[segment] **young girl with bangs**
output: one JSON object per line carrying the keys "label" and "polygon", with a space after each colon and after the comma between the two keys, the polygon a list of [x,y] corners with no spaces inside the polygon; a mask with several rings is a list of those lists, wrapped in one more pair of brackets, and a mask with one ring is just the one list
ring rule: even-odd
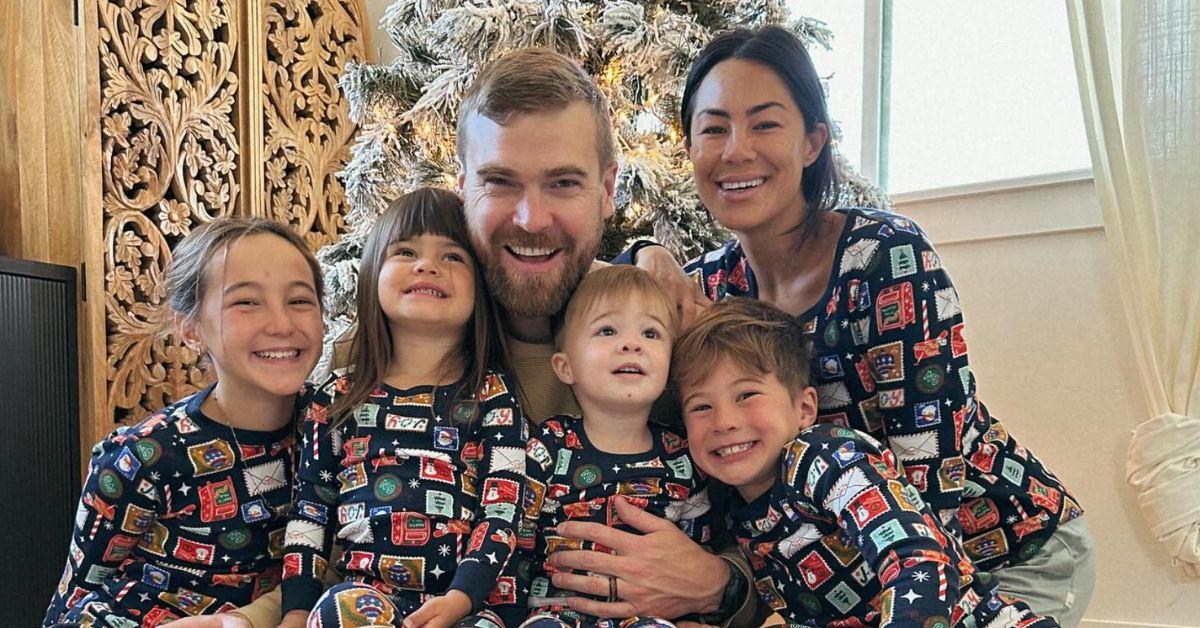
{"label": "young girl with bangs", "polygon": [[295,429],[305,381],[320,355],[323,330],[321,312],[322,283],[318,265],[301,239],[283,225],[264,219],[221,219],[196,228],[175,248],[166,279],[167,298],[176,327],[188,348],[207,359],[217,382],[164,408],[133,426],[121,426],[95,446],[72,532],[66,569],[48,608],[42,626],[152,627],[178,620],[195,626],[248,625],[248,616],[228,613],[274,588],[281,579],[281,550],[295,467]]}
{"label": "young girl with bangs", "polygon": [[[368,626],[450,626],[476,612],[473,621],[503,623],[483,605],[515,603],[517,585],[505,569],[515,548],[518,513],[524,493],[526,425],[503,366],[496,321],[470,242],[459,198],[448,191],[424,187],[401,197],[379,218],[364,246],[358,285],[357,326],[350,350],[349,369],[335,372],[315,393],[304,423],[296,502],[285,542],[283,597],[284,626]],[[334,542],[342,549],[336,568],[345,580],[322,595],[321,577]]]}

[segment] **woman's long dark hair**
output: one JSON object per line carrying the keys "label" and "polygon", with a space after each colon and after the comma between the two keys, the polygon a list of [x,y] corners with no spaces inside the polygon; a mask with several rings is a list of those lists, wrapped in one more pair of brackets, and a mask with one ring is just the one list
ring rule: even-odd
{"label": "woman's long dark hair", "polygon": [[455,363],[465,365],[461,401],[475,402],[490,369],[505,371],[506,359],[500,339],[497,315],[487,291],[480,264],[474,256],[460,198],[448,190],[430,187],[423,187],[401,196],[378,218],[364,245],[359,272],[357,291],[357,324],[347,333],[353,333],[348,363],[353,367],[350,389],[338,397],[329,412],[334,427],[342,424],[382,381],[391,360],[393,343],[391,328],[379,302],[378,287],[379,275],[390,244],[422,235],[444,236],[462,246],[472,258],[475,278],[474,309],[458,356],[446,355],[443,367],[448,368]]}
{"label": "woman's long dark hair", "polygon": [[[681,122],[685,137],[690,143],[694,93],[716,64],[731,59],[742,59],[761,64],[771,69],[785,85],[803,117],[806,133],[811,133],[818,123],[832,129],[821,81],[809,55],[800,40],[788,30],[775,26],[768,26],[755,30],[739,28],[722,33],[710,41],[692,64],[683,92],[680,108]],[[797,228],[805,238],[818,224],[820,212],[832,209],[837,204],[841,178],[832,154],[831,142],[827,140],[815,161],[803,170],[801,186],[807,209]]]}

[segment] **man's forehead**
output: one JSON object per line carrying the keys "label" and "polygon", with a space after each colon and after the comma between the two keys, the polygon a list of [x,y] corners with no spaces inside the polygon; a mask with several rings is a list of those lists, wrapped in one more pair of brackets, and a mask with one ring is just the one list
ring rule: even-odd
{"label": "man's forehead", "polygon": [[593,175],[599,172],[599,151],[596,142],[596,134],[590,111],[585,103],[577,102],[558,110],[514,113],[501,124],[476,112],[470,113],[465,125],[465,164],[459,165],[467,176],[491,173],[525,176],[553,176],[567,174],[572,170],[584,174]]}
{"label": "man's forehead", "polygon": [[489,176],[493,175],[518,177],[529,176],[544,178],[555,178],[567,176],[588,176],[594,173],[589,172],[584,163],[577,163],[571,160],[542,165],[519,161],[515,163],[511,160],[500,159],[479,164],[474,169],[473,174],[480,176]]}

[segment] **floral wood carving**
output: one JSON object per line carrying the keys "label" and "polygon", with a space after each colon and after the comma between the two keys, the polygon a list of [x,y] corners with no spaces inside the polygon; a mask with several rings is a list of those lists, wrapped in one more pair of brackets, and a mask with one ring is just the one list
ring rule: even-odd
{"label": "floral wood carving", "polygon": [[[241,12],[246,3],[232,0],[95,0],[98,14],[107,348],[107,409],[117,421],[135,420],[194,391],[207,380],[194,354],[176,336],[162,334],[169,322],[164,305],[163,277],[173,246],[195,226],[229,214],[262,212],[293,227],[315,250],[344,233],[347,205],[337,173],[347,160],[354,127],[336,81],[349,60],[365,60],[362,0],[257,0],[258,11]],[[260,125],[239,126],[239,121],[262,115]],[[248,67],[256,79],[238,76]],[[247,46],[247,34],[258,34]]]}
{"label": "floral wood carving", "polygon": [[265,195],[269,216],[291,225],[304,236],[314,250],[337,239],[346,229],[344,217],[349,209],[342,184],[335,176],[349,158],[349,146],[355,127],[349,118],[349,106],[336,84],[348,62],[365,60],[361,3],[350,0],[267,0],[263,7],[266,42],[263,64]]}
{"label": "floral wood carving", "polygon": [[98,0],[103,213],[105,257],[108,409],[117,420],[136,419],[192,391],[203,382],[203,373],[195,365],[197,357],[174,336],[164,337],[163,276],[171,247],[195,225],[233,213],[239,197],[239,145],[235,130],[237,79],[235,72],[238,35],[236,1],[206,0],[184,3],[173,0]]}

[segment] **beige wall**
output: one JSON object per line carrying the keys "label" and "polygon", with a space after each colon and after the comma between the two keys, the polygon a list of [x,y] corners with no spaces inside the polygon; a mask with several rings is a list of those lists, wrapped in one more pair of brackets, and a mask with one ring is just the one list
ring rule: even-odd
{"label": "beige wall", "polygon": [[920,222],[931,236],[960,293],[965,315],[972,368],[978,376],[981,399],[1015,434],[1063,479],[1084,505],[1099,554],[1097,586],[1084,626],[1200,626],[1200,582],[1182,580],[1169,565],[1166,553],[1146,531],[1133,494],[1124,479],[1125,452],[1133,426],[1149,417],[1131,357],[1131,342],[1112,272],[1093,185],[1090,179],[1027,189],[935,199],[902,200],[897,209]]}

